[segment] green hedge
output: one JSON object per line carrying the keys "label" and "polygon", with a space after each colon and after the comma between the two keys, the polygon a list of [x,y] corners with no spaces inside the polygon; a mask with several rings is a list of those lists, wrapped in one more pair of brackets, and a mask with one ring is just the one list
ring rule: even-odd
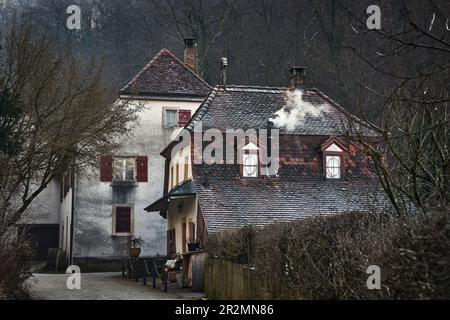
{"label": "green hedge", "polygon": [[[259,229],[248,227],[210,236],[207,245],[210,254],[219,258],[237,263],[250,265],[256,268],[260,285],[264,287],[264,298],[284,299],[450,299],[450,214],[447,210],[423,215],[401,217],[385,214],[349,214],[305,219],[297,222],[279,224]],[[369,265],[378,265],[381,270],[381,290],[368,290],[366,283],[369,276],[366,272]]]}

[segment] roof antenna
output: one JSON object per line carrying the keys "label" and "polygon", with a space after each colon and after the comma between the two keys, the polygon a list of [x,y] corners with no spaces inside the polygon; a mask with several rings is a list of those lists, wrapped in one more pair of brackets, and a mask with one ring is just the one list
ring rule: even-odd
{"label": "roof antenna", "polygon": [[221,60],[221,64],[220,68],[221,74],[221,78],[224,89],[226,90],[226,86],[227,76],[226,69],[228,65],[228,61],[226,57],[222,57]]}
{"label": "roof antenna", "polygon": [[209,172],[210,174],[209,170],[205,171],[204,170],[203,177],[203,183],[202,183],[205,188],[208,188],[209,186]]}

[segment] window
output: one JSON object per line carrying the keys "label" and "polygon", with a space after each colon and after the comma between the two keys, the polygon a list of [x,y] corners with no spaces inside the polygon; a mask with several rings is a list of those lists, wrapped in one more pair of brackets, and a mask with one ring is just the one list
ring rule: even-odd
{"label": "window", "polygon": [[244,154],[243,167],[243,176],[246,177],[258,177],[258,159],[257,154]]}
{"label": "window", "polygon": [[148,182],[148,156],[124,157],[102,156],[100,161],[100,181],[105,182],[130,182],[128,181],[137,182]]}
{"label": "window", "polygon": [[135,159],[130,157],[128,158],[124,157],[114,158],[114,180],[119,181],[134,181],[135,179]]}
{"label": "window", "polygon": [[172,127],[177,125],[177,117],[178,113],[177,110],[165,109],[165,114],[164,125],[168,127]]}
{"label": "window", "polygon": [[340,179],[341,177],[341,156],[326,156],[326,178],[329,179]]}
{"label": "window", "polygon": [[323,159],[323,163],[324,175],[326,179],[334,180],[337,179],[342,179],[344,172],[344,158],[346,150],[345,146],[339,141],[335,139],[328,141],[322,145]]}
{"label": "window", "polygon": [[244,152],[242,162],[242,176],[247,178],[251,178],[258,177],[259,173],[258,153],[259,149],[254,143],[250,142],[246,146],[242,148],[243,152]]}
{"label": "window", "polygon": [[122,206],[119,206],[115,207],[115,234],[128,234],[132,233],[131,222],[131,207]]}

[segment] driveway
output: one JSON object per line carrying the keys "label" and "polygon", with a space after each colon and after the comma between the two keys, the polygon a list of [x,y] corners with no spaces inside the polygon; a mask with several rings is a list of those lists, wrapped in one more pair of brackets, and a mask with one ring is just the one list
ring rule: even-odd
{"label": "driveway", "polygon": [[185,300],[200,299],[204,294],[190,292],[186,289],[178,289],[172,283],[166,294],[161,288],[152,289],[151,282],[144,287],[141,281],[137,283],[133,281],[121,277],[121,273],[87,273],[81,275],[81,289],[69,290],[65,284],[70,274],[34,274],[30,281],[31,293],[32,299],[41,300],[161,300],[165,299],[174,300]]}

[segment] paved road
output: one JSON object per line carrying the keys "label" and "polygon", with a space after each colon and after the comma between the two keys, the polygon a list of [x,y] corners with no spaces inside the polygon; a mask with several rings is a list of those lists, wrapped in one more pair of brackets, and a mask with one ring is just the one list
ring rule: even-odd
{"label": "paved road", "polygon": [[183,300],[200,299],[203,294],[189,292],[188,290],[174,288],[172,283],[167,293],[164,293],[162,289],[153,289],[151,285],[143,286],[142,282],[137,283],[133,281],[122,278],[120,273],[92,273],[81,275],[81,290],[68,290],[66,284],[67,278],[71,275],[65,274],[34,274],[30,282],[32,298],[40,300],[161,300],[165,299],[176,300]]}

